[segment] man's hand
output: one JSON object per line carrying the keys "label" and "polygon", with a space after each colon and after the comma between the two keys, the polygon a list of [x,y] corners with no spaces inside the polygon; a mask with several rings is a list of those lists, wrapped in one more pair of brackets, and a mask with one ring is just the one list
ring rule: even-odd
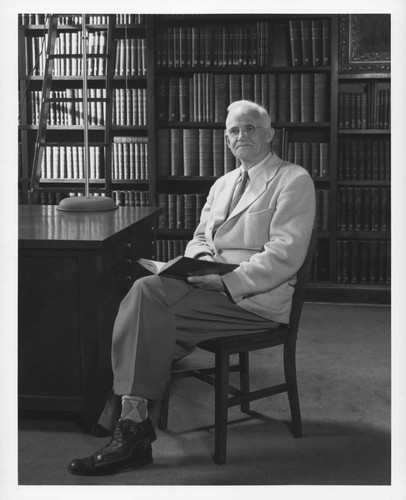
{"label": "man's hand", "polygon": [[225,287],[222,280],[220,275],[216,274],[207,274],[209,275],[197,276],[191,276],[187,278],[187,281],[196,287],[206,289],[212,290],[220,292],[225,292]]}
{"label": "man's hand", "polygon": [[210,255],[208,254],[204,254],[197,258],[200,260],[202,260],[214,262],[214,258]]}

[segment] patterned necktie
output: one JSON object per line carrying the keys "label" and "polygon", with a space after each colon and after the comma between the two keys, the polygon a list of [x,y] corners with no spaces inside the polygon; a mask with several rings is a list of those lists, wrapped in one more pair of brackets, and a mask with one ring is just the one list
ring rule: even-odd
{"label": "patterned necktie", "polygon": [[228,214],[231,214],[234,209],[238,203],[244,192],[246,188],[249,178],[248,171],[244,169],[243,172],[241,181],[238,186],[230,203]]}

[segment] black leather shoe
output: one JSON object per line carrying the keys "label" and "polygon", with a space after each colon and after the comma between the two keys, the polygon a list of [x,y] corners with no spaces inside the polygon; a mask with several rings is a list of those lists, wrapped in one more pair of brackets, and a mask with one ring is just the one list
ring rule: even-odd
{"label": "black leather shoe", "polygon": [[152,422],[148,419],[141,423],[136,423],[128,419],[120,419],[117,423],[111,440],[104,448],[92,455],[85,458],[72,460],[68,465],[68,469],[71,473],[81,475],[105,475],[112,474],[125,468],[132,467],[137,468],[153,463],[151,443],[157,439]]}

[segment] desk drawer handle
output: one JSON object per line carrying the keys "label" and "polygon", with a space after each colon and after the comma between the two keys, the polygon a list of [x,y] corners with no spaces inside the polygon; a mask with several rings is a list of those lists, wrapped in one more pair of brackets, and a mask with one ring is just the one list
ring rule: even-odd
{"label": "desk drawer handle", "polygon": [[131,242],[127,242],[125,245],[125,248],[130,249],[131,249],[133,245],[132,244]]}

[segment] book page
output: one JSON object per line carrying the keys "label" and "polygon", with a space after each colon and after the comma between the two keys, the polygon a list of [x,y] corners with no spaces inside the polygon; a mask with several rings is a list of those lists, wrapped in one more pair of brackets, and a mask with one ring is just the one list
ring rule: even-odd
{"label": "book page", "polygon": [[165,264],[165,262],[156,261],[148,259],[143,258],[139,258],[137,262],[152,273],[157,275]]}

